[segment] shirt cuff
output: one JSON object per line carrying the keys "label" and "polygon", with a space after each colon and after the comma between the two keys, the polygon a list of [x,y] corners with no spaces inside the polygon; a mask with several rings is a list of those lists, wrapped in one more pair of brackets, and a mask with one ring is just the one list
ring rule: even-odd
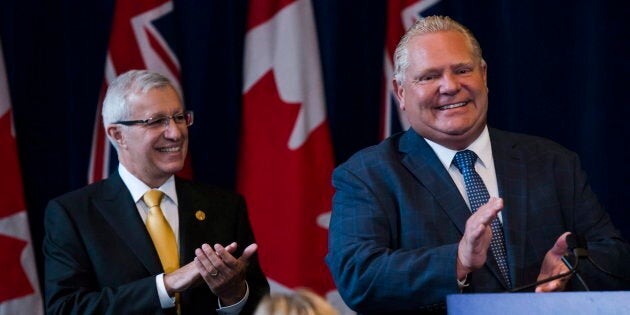
{"label": "shirt cuff", "polygon": [[164,277],[164,273],[163,273],[156,276],[156,285],[161,306],[163,309],[175,307],[175,297],[170,297],[167,292],[164,282],[163,277]]}
{"label": "shirt cuff", "polygon": [[246,280],[246,292],[244,296],[240,301],[235,304],[228,306],[222,306],[220,299],[218,299],[218,303],[219,307],[217,310],[218,314],[227,315],[239,314],[245,305],[248,299],[249,293],[249,288]]}
{"label": "shirt cuff", "polygon": [[462,280],[456,279],[457,281],[458,286],[460,294],[462,292],[464,288],[468,287],[471,284],[468,281],[468,275],[466,275],[466,277]]}

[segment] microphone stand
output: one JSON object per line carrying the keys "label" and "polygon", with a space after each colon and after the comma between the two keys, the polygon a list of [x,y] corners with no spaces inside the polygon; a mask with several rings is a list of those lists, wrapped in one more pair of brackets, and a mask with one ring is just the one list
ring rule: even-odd
{"label": "microphone stand", "polygon": [[[579,259],[576,255],[575,265],[573,266],[569,263],[565,256],[561,258],[563,262],[569,269],[568,271],[554,276],[550,277],[528,284],[519,287],[513,288],[505,292],[511,293],[519,292],[548,282],[575,274],[578,272],[577,268],[579,264]],[[578,275],[579,279],[584,285],[586,287],[582,280]]]}
{"label": "microphone stand", "polygon": [[[575,268],[574,268],[576,277],[579,281],[585,290],[586,291],[590,291],[589,287],[587,285],[579,273],[577,269],[577,268],[580,258],[588,258],[590,262],[590,257],[586,248],[586,247],[585,243],[584,246],[577,247],[573,249],[573,253],[576,258]],[[571,270],[571,266],[567,259],[563,256],[562,259],[566,266]]]}
{"label": "microphone stand", "polygon": [[547,278],[522,286],[508,290],[509,293],[517,292],[555,280],[575,274],[577,278],[585,290],[586,291],[590,291],[590,290],[579,273],[578,268],[579,262],[581,258],[586,258],[592,262],[589,256],[588,251],[586,248],[586,242],[584,238],[575,236],[571,234],[567,236],[567,244],[573,257],[575,257],[575,262],[574,266],[568,261],[567,256],[562,256],[561,259],[564,264],[569,268],[569,271]]}

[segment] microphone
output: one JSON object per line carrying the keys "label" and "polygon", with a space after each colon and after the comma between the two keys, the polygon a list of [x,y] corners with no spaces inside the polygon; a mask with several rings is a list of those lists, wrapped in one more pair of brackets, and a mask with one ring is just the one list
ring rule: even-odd
{"label": "microphone", "polygon": [[[581,258],[586,258],[591,262],[589,254],[588,256],[587,244],[586,239],[581,235],[575,235],[573,232],[566,237],[568,249],[571,251],[576,258],[575,274],[577,278],[585,290],[586,291],[591,291],[579,273],[577,269],[577,265]],[[563,261],[570,270],[571,268],[567,260],[563,256]]]}
{"label": "microphone", "polygon": [[[591,263],[597,270],[613,278],[624,281],[630,282],[630,279],[618,275],[606,270],[599,265],[590,257],[586,240],[582,235],[577,235],[571,232],[566,238],[569,255],[561,257],[561,259],[565,265],[570,269],[566,272],[550,277],[522,286],[508,290],[509,293],[518,292],[533,287],[561,278],[575,274],[585,291],[591,291],[579,273],[578,266],[581,259],[584,259]],[[573,256],[575,260],[573,264],[566,258],[569,256]]]}
{"label": "microphone", "polygon": [[[605,274],[613,278],[624,281],[630,282],[630,279],[617,275],[603,268],[592,259],[589,255],[587,248],[587,244],[586,240],[583,236],[579,235],[573,236],[573,234],[567,235],[567,243],[568,247],[573,253],[576,257],[580,258],[584,258],[593,265],[596,269]],[[583,282],[580,276],[579,280]],[[583,284],[586,288],[584,282]]]}

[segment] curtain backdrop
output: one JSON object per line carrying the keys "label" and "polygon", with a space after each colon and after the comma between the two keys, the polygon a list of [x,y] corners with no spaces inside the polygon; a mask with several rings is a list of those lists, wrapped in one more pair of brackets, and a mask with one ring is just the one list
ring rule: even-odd
{"label": "curtain backdrop", "polygon": [[[490,95],[489,124],[502,129],[547,137],[579,153],[593,189],[626,237],[630,238],[630,215],[625,194],[630,192],[628,177],[628,105],[627,87],[630,68],[628,41],[628,5],[623,1],[523,1],[501,0],[471,1],[442,0],[439,9],[468,26],[478,37],[487,60]],[[86,184],[94,115],[104,74],[104,65],[113,13],[113,0],[5,0],[0,3],[0,31],[12,101],[21,167],[34,247],[41,268],[42,212],[49,199]],[[169,40],[180,61],[182,86],[187,107],[196,111],[195,125],[191,127],[191,152],[195,179],[227,188],[235,188],[240,125],[244,35],[247,17],[247,0],[215,1],[174,0],[174,13],[156,23],[170,23],[174,32]],[[356,151],[379,141],[379,113],[387,1],[359,1],[315,0],[314,6],[328,113],[336,164],[344,161]]]}

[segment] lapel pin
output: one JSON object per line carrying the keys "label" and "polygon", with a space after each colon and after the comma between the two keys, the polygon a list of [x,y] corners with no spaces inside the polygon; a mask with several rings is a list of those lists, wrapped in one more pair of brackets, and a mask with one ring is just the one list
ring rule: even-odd
{"label": "lapel pin", "polygon": [[201,221],[205,220],[206,216],[205,212],[201,210],[197,210],[195,213],[195,216],[197,220]]}

